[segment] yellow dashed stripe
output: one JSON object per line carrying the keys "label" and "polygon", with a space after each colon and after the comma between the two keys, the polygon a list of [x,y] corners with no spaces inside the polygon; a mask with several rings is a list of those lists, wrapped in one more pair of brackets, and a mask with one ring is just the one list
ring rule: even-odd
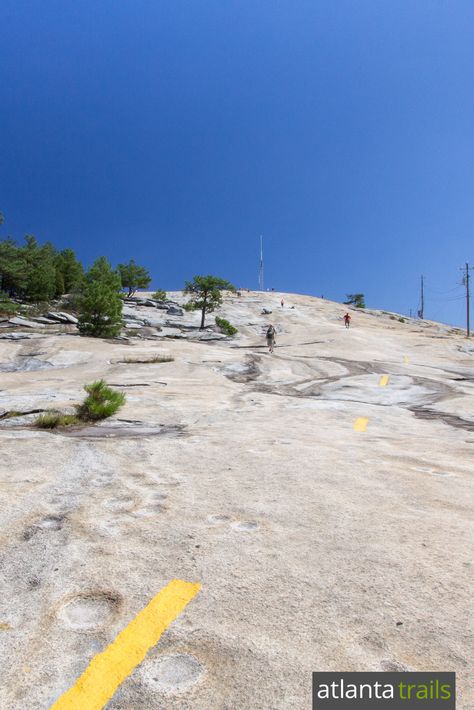
{"label": "yellow dashed stripe", "polygon": [[354,425],[354,431],[359,432],[365,432],[367,428],[368,423],[369,419],[364,417],[360,417],[355,420]]}
{"label": "yellow dashed stripe", "polygon": [[379,382],[379,386],[385,386],[388,384],[389,380],[389,376],[387,375],[382,375],[380,378]]}
{"label": "yellow dashed stripe", "polygon": [[104,651],[94,657],[85,671],[78,679],[75,684],[51,706],[51,710],[101,710],[114,694],[117,689],[138,664],[142,662],[150,648],[156,644],[165,630],[179,615],[200,589],[200,585],[178,580],[173,580],[160,591],[151,601],[128,625]]}

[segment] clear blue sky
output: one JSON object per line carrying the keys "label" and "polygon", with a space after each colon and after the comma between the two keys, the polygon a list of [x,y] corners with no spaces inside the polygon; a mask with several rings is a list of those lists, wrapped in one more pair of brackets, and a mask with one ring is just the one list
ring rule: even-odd
{"label": "clear blue sky", "polygon": [[266,286],[342,300],[347,292],[364,291],[369,306],[406,312],[417,307],[420,273],[427,277],[426,316],[463,324],[464,312],[459,268],[467,259],[474,264],[474,2],[468,0],[81,0],[2,0],[0,7],[0,140],[0,209],[7,218],[1,236],[31,233],[60,247],[72,246],[87,265],[103,253],[115,263],[132,257],[151,268],[153,285],[172,290],[197,273],[215,273],[241,286],[257,287],[259,235],[264,234],[266,257]]}

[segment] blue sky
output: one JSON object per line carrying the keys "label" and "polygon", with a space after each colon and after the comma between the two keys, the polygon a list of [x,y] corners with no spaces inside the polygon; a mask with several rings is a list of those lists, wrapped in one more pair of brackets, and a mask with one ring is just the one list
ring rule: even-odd
{"label": "blue sky", "polygon": [[462,324],[465,320],[459,269],[467,259],[474,264],[474,3],[470,0],[165,0],[29,0],[2,0],[0,59],[0,209],[7,218],[0,235],[32,233],[61,247],[72,246],[87,265],[104,253],[114,264],[132,257],[151,268],[155,286],[172,290],[197,273],[214,273],[242,286],[257,287],[259,235],[264,234],[267,287],[342,300],[348,292],[363,291],[369,306],[405,312],[417,309],[420,274],[426,277],[426,317]]}

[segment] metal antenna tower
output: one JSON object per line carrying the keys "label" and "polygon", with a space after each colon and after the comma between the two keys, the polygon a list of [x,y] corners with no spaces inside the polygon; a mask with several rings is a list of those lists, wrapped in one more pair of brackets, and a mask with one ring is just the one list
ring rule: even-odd
{"label": "metal antenna tower", "polygon": [[419,310],[418,311],[418,318],[423,319],[424,319],[424,278],[422,274],[421,279],[421,283],[420,302],[421,306]]}
{"label": "metal antenna tower", "polygon": [[260,236],[260,255],[259,278],[259,289],[260,291],[264,291],[264,273],[263,250],[263,238],[261,234]]}

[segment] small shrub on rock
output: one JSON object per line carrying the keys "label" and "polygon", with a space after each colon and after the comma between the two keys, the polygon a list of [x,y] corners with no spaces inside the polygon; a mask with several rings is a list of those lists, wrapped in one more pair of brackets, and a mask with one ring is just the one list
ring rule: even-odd
{"label": "small shrub on rock", "polygon": [[189,312],[193,312],[196,310],[197,310],[195,303],[191,301],[189,301],[182,306],[185,311]]}
{"label": "small shrub on rock", "polygon": [[152,294],[152,299],[162,302],[166,300],[167,296],[166,291],[159,289]]}
{"label": "small shrub on rock", "polygon": [[216,324],[221,331],[226,335],[231,336],[237,333],[238,329],[236,328],[228,321],[226,319],[220,318],[216,316],[215,320]]}
{"label": "small shrub on rock", "polygon": [[48,411],[38,417],[35,422],[36,427],[44,429],[53,429],[60,427],[75,425],[98,421],[106,418],[116,413],[119,408],[125,403],[125,395],[109,387],[104,380],[100,380],[84,386],[84,388],[88,395],[82,404],[76,406],[76,414],[65,414],[55,410]]}
{"label": "small shrub on rock", "polygon": [[16,314],[19,310],[19,306],[15,303],[10,300],[5,296],[0,295],[0,315],[5,316],[11,316]]}
{"label": "small shrub on rock", "polygon": [[48,311],[52,310],[52,306],[50,302],[39,302],[41,303],[36,303],[27,307],[28,308],[22,307],[21,308],[22,313],[27,317],[33,317],[47,315]]}
{"label": "small shrub on rock", "polygon": [[125,401],[125,395],[122,393],[109,387],[104,380],[100,380],[84,386],[84,388],[88,395],[82,404],[76,407],[77,415],[82,421],[97,421],[111,416],[116,413]]}

